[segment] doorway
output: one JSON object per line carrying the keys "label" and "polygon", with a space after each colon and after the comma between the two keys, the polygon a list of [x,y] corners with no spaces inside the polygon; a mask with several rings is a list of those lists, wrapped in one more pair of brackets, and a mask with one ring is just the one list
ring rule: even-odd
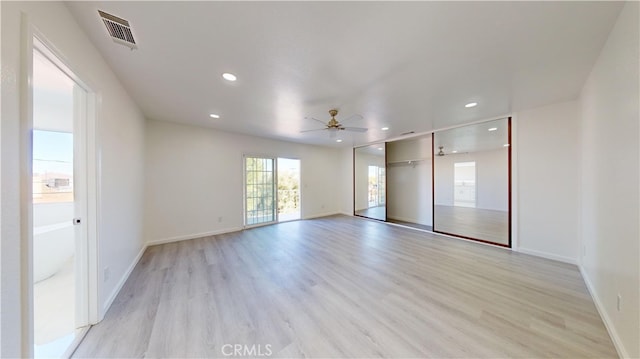
{"label": "doorway", "polygon": [[300,159],[277,158],[277,165],[278,209],[278,221],[282,222],[301,219],[300,190]]}
{"label": "doorway", "polygon": [[476,208],[476,164],[474,160],[469,162],[458,162],[454,163],[454,206],[459,207],[465,207]]}
{"label": "doorway", "polygon": [[88,207],[86,126],[87,122],[88,92],[58,65],[60,61],[41,42],[34,38],[33,46],[32,127],[32,193],[31,210],[32,216],[33,330],[33,348],[35,357],[65,357],[71,354],[89,323],[88,249],[87,213]]}

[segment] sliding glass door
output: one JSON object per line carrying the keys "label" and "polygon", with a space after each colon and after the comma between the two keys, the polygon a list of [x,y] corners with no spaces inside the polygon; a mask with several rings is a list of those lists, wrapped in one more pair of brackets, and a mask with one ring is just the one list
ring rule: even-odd
{"label": "sliding glass door", "polygon": [[276,203],[275,158],[253,157],[245,156],[244,167],[245,165],[245,226],[251,226],[276,222]]}

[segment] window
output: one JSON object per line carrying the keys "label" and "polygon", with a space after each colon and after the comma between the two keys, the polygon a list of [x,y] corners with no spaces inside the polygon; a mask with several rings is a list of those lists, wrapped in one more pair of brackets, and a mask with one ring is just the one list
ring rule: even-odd
{"label": "window", "polygon": [[74,202],[73,183],[73,133],[38,130],[33,130],[33,203],[49,203]]}
{"label": "window", "polygon": [[245,225],[249,226],[254,225],[268,223],[276,221],[276,211],[275,160],[275,158],[245,157]]}

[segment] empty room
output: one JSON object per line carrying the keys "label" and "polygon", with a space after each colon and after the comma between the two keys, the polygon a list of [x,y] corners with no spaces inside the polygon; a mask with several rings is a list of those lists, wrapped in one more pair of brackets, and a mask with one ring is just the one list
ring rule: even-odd
{"label": "empty room", "polygon": [[0,358],[303,358],[640,358],[640,3],[636,1],[472,1],[349,1],[1,1],[0,184]]}

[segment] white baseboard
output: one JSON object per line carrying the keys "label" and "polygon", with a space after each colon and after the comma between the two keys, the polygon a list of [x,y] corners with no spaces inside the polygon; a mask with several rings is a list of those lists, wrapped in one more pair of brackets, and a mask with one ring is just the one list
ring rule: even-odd
{"label": "white baseboard", "polygon": [[613,342],[618,354],[619,358],[628,358],[630,357],[628,353],[625,349],[623,344],[612,322],[600,300],[595,289],[586,272],[582,265],[578,265],[579,269],[583,279],[590,294],[593,300],[597,310]]}
{"label": "white baseboard", "polygon": [[106,313],[113,303],[115,299],[120,292],[122,288],[132,272],[144,253],[148,246],[147,244],[144,244],[134,259],[121,278],[103,306],[102,309],[102,313],[99,313],[99,321],[102,321]]}
{"label": "white baseboard", "polygon": [[558,255],[541,251],[520,247],[518,248],[514,248],[514,250],[521,253],[535,256],[553,260],[562,262],[575,265],[579,265],[577,259]]}
{"label": "white baseboard", "polygon": [[166,238],[147,241],[147,246],[151,246],[181,241],[199,238],[228,233],[236,232],[242,230],[242,227],[233,227],[231,228],[214,231],[178,236]]}

